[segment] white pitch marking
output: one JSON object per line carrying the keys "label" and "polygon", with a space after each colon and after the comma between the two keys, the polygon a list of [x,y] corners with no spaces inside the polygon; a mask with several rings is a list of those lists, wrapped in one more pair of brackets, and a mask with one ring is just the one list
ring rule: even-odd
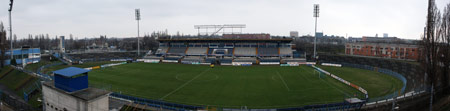
{"label": "white pitch marking", "polygon": [[278,71],[276,72],[277,74],[281,79],[288,91],[290,91],[290,89],[284,80],[281,76]]}
{"label": "white pitch marking", "polygon": [[169,93],[159,99],[160,100],[161,100],[170,95],[174,93],[188,84],[194,80],[202,75],[206,72],[209,71],[210,68],[208,68],[208,69],[202,72],[198,75],[196,76],[192,79],[188,81],[176,89]]}

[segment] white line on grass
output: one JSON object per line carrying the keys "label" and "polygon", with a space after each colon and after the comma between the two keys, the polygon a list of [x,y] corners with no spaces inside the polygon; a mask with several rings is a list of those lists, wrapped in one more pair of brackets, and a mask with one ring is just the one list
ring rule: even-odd
{"label": "white line on grass", "polygon": [[[344,91],[334,86],[333,86],[324,80],[323,79],[319,79],[322,81],[326,84],[335,89],[344,94],[348,96],[352,96],[347,93],[345,92],[347,91]],[[336,84],[336,86],[337,86],[337,85]]]}
{"label": "white line on grass", "polygon": [[[342,90],[338,88],[337,89],[337,84],[336,87],[331,85],[331,84],[322,79],[319,78],[320,80],[329,86],[335,89],[344,94],[348,96],[351,96],[347,93],[345,93],[347,92]],[[309,71],[311,72],[315,73],[313,71]],[[315,71],[315,69],[313,70]]]}
{"label": "white line on grass", "polygon": [[169,93],[159,99],[160,100],[162,100],[166,97],[174,93],[188,84],[194,80],[202,75],[206,72],[209,71],[210,68],[209,68],[205,70],[198,75],[196,76],[192,79],[188,81],[176,89]]}
{"label": "white line on grass", "polygon": [[281,76],[278,71],[276,72],[277,74],[281,79],[288,91],[290,91],[290,89],[287,84],[286,84],[284,80]]}

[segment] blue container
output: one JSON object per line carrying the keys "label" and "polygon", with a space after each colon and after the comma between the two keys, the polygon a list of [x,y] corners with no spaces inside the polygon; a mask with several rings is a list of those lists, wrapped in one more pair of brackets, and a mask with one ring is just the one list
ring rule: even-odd
{"label": "blue container", "polygon": [[55,87],[65,91],[70,92],[81,90],[87,88],[88,88],[88,75],[87,75],[90,70],[85,69],[81,68],[73,67],[69,67],[67,68],[55,71],[53,71],[54,75],[54,81]]}

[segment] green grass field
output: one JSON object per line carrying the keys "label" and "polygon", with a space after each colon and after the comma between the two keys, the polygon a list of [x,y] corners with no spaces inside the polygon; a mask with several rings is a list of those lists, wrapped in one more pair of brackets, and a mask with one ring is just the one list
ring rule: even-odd
{"label": "green grass field", "polygon": [[369,93],[369,97],[379,97],[393,93],[395,91],[400,91],[403,85],[403,84],[400,80],[395,78],[388,75],[373,71],[366,70],[354,68],[344,67],[336,67],[318,66],[321,68],[346,80],[358,85],[358,86],[362,87],[368,91]]}
{"label": "green grass field", "polygon": [[[134,96],[183,104],[226,107],[233,108],[239,108],[244,105],[250,108],[281,108],[317,104],[331,103],[336,102],[342,102],[344,98],[352,97],[356,94],[363,98],[362,93],[329,77],[319,78],[319,74],[312,68],[307,66],[293,67],[267,66],[236,67],[232,66],[218,66],[211,68],[208,66],[176,64],[161,64],[134,63],[94,70],[89,73],[89,81],[91,85],[105,87],[105,85],[109,85],[112,91]],[[337,71],[350,72],[359,75],[363,73],[370,73],[363,76],[346,76],[341,78],[347,79],[351,82],[355,81],[355,84],[361,83],[361,86],[368,90],[370,95],[380,96],[394,92],[394,90],[401,86],[401,82],[389,76],[383,76],[375,72],[364,70],[356,70],[352,68],[336,68],[322,67],[326,70],[332,68],[332,72],[341,73]],[[367,83],[360,81],[365,79],[372,81],[377,81],[386,82],[385,79],[393,80],[386,83],[373,82]],[[384,87],[385,85],[393,87]],[[369,76],[369,78],[364,77]]]}
{"label": "green grass field", "polygon": [[[2,68],[0,72],[0,75],[4,75],[7,71],[8,70],[12,70],[12,71],[2,78],[0,80],[0,84],[4,85],[9,89],[22,98],[23,98],[23,89],[26,88],[27,88],[33,85],[37,85],[34,83],[38,81],[38,78],[36,78],[25,73],[14,69],[11,69],[13,68],[8,66],[3,68]],[[40,102],[37,102],[37,98],[41,96],[33,96],[28,102],[31,106],[36,107],[40,106]],[[39,91],[38,95],[42,94]]]}

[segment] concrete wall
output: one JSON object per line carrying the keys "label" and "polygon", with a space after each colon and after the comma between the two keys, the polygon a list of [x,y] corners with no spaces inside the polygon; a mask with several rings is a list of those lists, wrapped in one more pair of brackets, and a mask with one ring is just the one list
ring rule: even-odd
{"label": "concrete wall", "polygon": [[45,85],[42,85],[43,96],[44,100],[44,106],[46,111],[65,111],[64,108],[67,111],[108,111],[109,105],[108,103],[109,99],[106,95],[95,99],[90,101],[86,101],[75,97],[66,93],[62,93],[61,91],[58,91]]}

